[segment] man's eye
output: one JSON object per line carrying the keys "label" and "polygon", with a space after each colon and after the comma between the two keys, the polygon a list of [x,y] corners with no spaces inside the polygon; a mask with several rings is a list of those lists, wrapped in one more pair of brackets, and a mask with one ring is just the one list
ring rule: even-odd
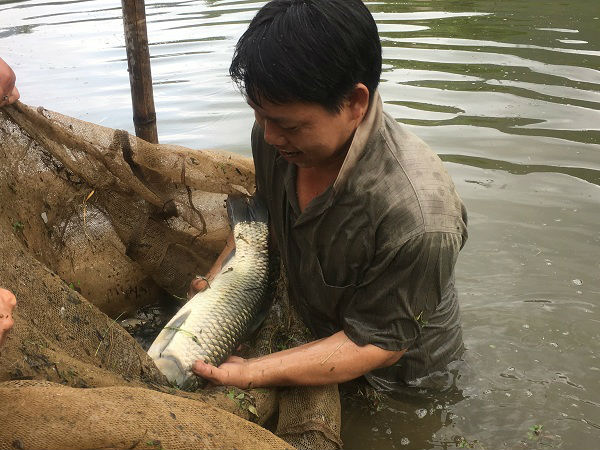
{"label": "man's eye", "polygon": [[297,126],[292,126],[294,127],[282,127],[282,129],[288,132],[292,132],[296,131],[301,127]]}

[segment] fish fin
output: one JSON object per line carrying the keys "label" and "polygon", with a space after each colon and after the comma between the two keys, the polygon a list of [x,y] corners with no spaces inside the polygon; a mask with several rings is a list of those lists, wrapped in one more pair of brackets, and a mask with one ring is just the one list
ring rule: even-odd
{"label": "fish fin", "polygon": [[171,342],[180,327],[187,319],[191,312],[191,308],[187,308],[184,306],[166,325],[156,338],[148,350],[148,355],[153,359],[161,358],[162,353]]}
{"label": "fish fin", "polygon": [[260,327],[266,318],[269,312],[272,301],[265,301],[261,310],[257,312],[252,321],[249,325],[246,335],[242,340],[242,341],[246,340],[256,332]]}
{"label": "fish fin", "polygon": [[227,210],[232,228],[238,223],[243,222],[257,222],[268,223],[268,210],[266,205],[260,197],[234,196],[230,195],[227,199]]}

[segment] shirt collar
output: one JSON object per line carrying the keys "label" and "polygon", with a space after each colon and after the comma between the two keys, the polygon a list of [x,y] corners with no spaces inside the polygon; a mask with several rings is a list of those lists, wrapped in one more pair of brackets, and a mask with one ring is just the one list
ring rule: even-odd
{"label": "shirt collar", "polygon": [[367,143],[372,134],[382,126],[382,101],[378,91],[376,90],[373,95],[365,117],[356,130],[348,152],[333,185],[333,189],[337,191],[338,189],[347,178],[364,151]]}

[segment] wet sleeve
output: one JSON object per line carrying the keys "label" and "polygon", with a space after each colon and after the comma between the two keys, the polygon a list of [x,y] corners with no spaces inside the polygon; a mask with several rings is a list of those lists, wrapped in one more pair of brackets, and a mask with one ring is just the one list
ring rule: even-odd
{"label": "wet sleeve", "polygon": [[375,256],[361,283],[350,298],[342,314],[343,330],[356,345],[372,344],[386,350],[397,351],[409,348],[419,335],[430,314],[438,307],[444,295],[444,291],[452,280],[455,265],[462,242],[462,237],[458,234],[439,232],[427,232],[412,238],[397,248],[384,250]]}

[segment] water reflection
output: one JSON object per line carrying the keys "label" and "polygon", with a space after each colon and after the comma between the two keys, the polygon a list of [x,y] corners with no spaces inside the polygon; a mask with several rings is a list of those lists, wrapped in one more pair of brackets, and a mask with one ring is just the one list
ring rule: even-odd
{"label": "water reflection", "polygon": [[[358,401],[345,400],[343,435],[348,448],[450,448],[454,447],[529,448],[539,447],[596,448],[600,427],[599,295],[600,291],[600,12],[597,1],[550,2],[539,0],[376,1],[367,2],[377,21],[384,48],[384,70],[380,89],[386,110],[431,145],[442,156],[470,213],[470,238],[458,261],[457,284],[460,293],[468,366],[458,369],[449,389],[422,392],[418,388],[385,402],[379,411],[365,410]],[[126,61],[119,8],[112,0],[62,1],[21,0],[0,2],[0,54],[16,68],[23,101],[111,127],[133,131]],[[148,26],[160,141],[196,147],[218,147],[249,155],[249,132],[254,118],[226,74],[235,43],[262,2],[231,0],[147,1]],[[543,434],[531,436],[530,427],[543,424]]]}
{"label": "water reflection", "polygon": [[[447,155],[441,155],[442,161],[452,162],[476,167],[486,169],[501,170],[506,171],[512,174],[523,175],[539,172],[561,173],[572,176],[596,185],[600,186],[600,170],[581,168],[558,167],[549,165],[536,165],[516,164],[505,161],[461,155]],[[469,180],[464,181],[469,182]]]}

